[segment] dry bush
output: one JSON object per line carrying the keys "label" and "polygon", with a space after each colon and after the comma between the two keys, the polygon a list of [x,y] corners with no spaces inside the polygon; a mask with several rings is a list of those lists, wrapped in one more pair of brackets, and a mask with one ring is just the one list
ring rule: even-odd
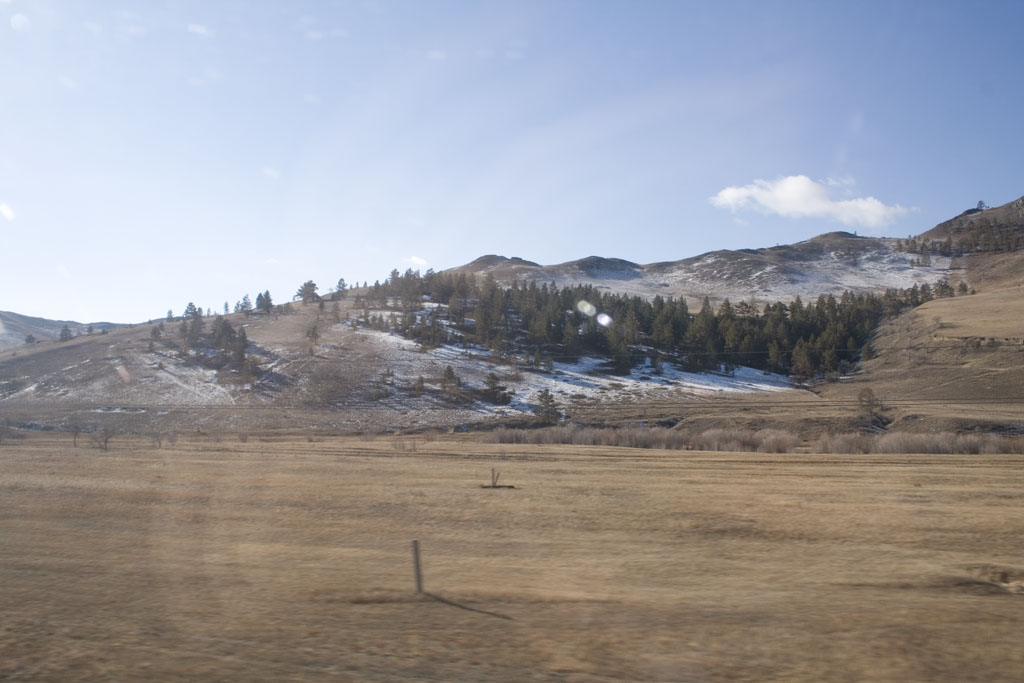
{"label": "dry bush", "polygon": [[819,438],[815,448],[822,453],[852,454],[857,453],[899,454],[959,454],[963,455],[982,454],[1017,454],[1024,453],[1024,438],[971,434],[958,434],[947,432],[924,434],[901,432],[890,432],[876,437],[858,433],[826,434]]}
{"label": "dry bush", "polygon": [[800,438],[793,434],[782,430],[774,429],[764,429],[757,431],[754,435],[754,439],[760,442],[756,451],[767,453],[792,453],[801,442]]}
{"label": "dry bush", "polygon": [[729,451],[733,452],[750,451],[756,451],[759,444],[752,431],[748,430],[719,428],[707,430],[696,436],[690,441],[693,449],[709,451]]}
{"label": "dry bush", "polygon": [[1024,437],[1014,437],[989,435],[982,438],[978,453],[989,454],[1024,454]]}
{"label": "dry bush", "polygon": [[916,434],[900,432],[891,432],[876,437],[872,445],[872,453],[894,454],[911,453],[938,454],[951,453],[955,435],[948,433],[922,434]]}
{"label": "dry bush", "polygon": [[816,452],[832,454],[866,454],[872,452],[872,438],[868,435],[857,433],[839,433],[837,434],[824,434],[818,440],[815,446]]}
{"label": "dry bush", "polygon": [[978,454],[983,452],[990,438],[974,434],[962,434],[956,435],[953,447],[952,452],[960,454]]}
{"label": "dry bush", "polygon": [[238,436],[238,440],[242,443],[247,443],[249,439],[249,433],[247,432],[239,432],[237,436]]}
{"label": "dry bush", "polygon": [[560,444],[582,446],[606,446],[651,449],[686,449],[689,443],[685,433],[659,427],[603,428],[560,426],[554,426],[534,430],[499,428],[487,435],[487,442],[510,444],[542,444],[555,445]]}
{"label": "dry bush", "polygon": [[512,429],[502,427],[494,430],[487,435],[486,441],[491,443],[512,444],[519,444],[526,443],[525,436],[526,430]]}
{"label": "dry bush", "polygon": [[967,454],[1024,454],[1024,440],[1020,437],[1013,437],[994,435],[963,434],[957,436],[956,444],[957,448],[956,453]]}

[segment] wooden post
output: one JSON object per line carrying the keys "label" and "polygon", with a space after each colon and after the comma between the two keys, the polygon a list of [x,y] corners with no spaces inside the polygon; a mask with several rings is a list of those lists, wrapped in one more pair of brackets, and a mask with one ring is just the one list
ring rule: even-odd
{"label": "wooden post", "polygon": [[419,540],[412,540],[412,548],[414,567],[416,586],[416,594],[423,594],[422,576],[420,561],[420,557]]}

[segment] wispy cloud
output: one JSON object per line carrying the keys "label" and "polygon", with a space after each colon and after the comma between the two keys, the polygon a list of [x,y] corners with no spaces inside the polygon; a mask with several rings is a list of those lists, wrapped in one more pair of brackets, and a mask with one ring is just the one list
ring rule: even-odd
{"label": "wispy cloud", "polygon": [[421,257],[413,255],[403,259],[403,263],[407,263],[417,267],[423,267],[428,265],[428,261]]}
{"label": "wispy cloud", "polygon": [[853,179],[844,179],[828,181],[824,184],[816,182],[804,175],[794,175],[771,180],[756,180],[748,185],[726,187],[708,200],[715,206],[731,210],[752,209],[789,218],[822,218],[834,220],[848,226],[863,226],[869,228],[882,228],[909,212],[908,208],[897,205],[886,205],[874,197],[866,197],[838,200],[829,197],[829,187],[849,187]]}
{"label": "wispy cloud", "polygon": [[94,21],[86,21],[83,25],[86,31],[96,34],[101,33],[103,29],[101,25]]}
{"label": "wispy cloud", "polygon": [[148,32],[147,27],[137,24],[129,24],[120,27],[119,30],[122,34],[131,37],[140,37],[145,36]]}
{"label": "wispy cloud", "polygon": [[280,178],[280,172],[276,169],[269,166],[265,166],[261,169],[264,176],[273,180],[276,180]]}
{"label": "wispy cloud", "polygon": [[214,37],[215,33],[213,29],[205,25],[193,23],[187,25],[187,31],[192,34],[204,37]]}
{"label": "wispy cloud", "polygon": [[31,25],[31,21],[25,14],[17,13],[10,18],[10,25],[15,31],[22,32],[29,32]]}
{"label": "wispy cloud", "polygon": [[446,59],[447,55],[444,50],[436,49],[431,49],[426,54],[427,58],[434,61],[442,61]]}
{"label": "wispy cloud", "polygon": [[303,35],[304,39],[308,41],[314,42],[324,40],[325,34],[322,30],[316,29],[311,29],[306,31]]}
{"label": "wispy cloud", "polygon": [[321,98],[314,94],[310,93],[306,93],[303,97],[304,101],[309,104],[321,104]]}
{"label": "wispy cloud", "polygon": [[0,203],[0,215],[9,222],[13,222],[15,220],[16,216],[12,208],[8,204],[4,203]]}
{"label": "wispy cloud", "polygon": [[58,78],[58,83],[62,86],[68,89],[73,90],[78,89],[79,85],[75,80],[68,76],[63,75]]}

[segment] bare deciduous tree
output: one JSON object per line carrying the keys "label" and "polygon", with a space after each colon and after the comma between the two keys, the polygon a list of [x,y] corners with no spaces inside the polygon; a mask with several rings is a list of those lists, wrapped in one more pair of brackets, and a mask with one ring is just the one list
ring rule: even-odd
{"label": "bare deciduous tree", "polygon": [[108,422],[100,426],[94,431],[90,433],[90,439],[95,447],[104,451],[108,450],[111,439],[117,434],[117,430],[113,424]]}
{"label": "bare deciduous tree", "polygon": [[68,430],[73,436],[73,447],[77,447],[77,439],[82,431],[82,425],[80,420],[73,416],[68,422],[67,426]]}

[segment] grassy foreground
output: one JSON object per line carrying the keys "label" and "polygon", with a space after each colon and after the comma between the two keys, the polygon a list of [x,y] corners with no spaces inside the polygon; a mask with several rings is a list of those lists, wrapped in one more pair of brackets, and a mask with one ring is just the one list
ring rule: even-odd
{"label": "grassy foreground", "polygon": [[[163,448],[116,440],[109,451],[70,447],[70,437],[35,436],[0,447],[0,596],[0,679],[71,681],[122,680],[595,680],[1012,681],[1024,677],[1024,550],[1021,546],[1024,456],[787,455],[646,451],[598,447],[481,444],[470,441],[306,439],[185,440]],[[409,544],[414,537],[422,543],[427,598],[415,596]],[[484,489],[493,466],[514,489]]]}

